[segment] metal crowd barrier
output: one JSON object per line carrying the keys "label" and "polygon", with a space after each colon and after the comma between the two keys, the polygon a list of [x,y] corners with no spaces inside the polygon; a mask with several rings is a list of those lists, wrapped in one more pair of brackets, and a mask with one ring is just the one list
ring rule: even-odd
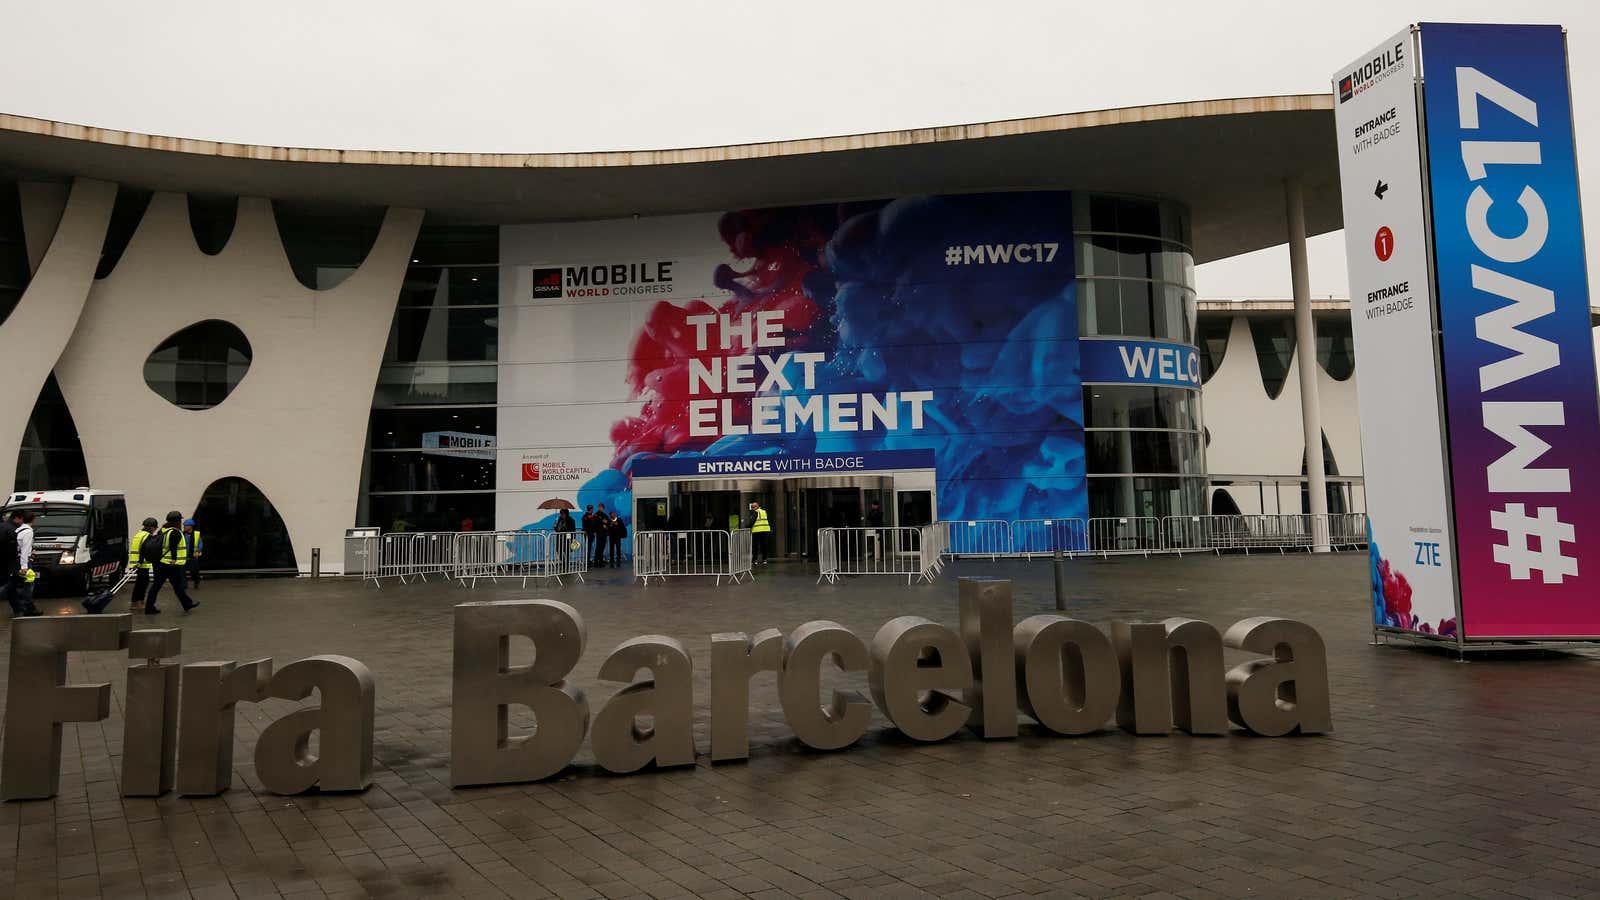
{"label": "metal crowd barrier", "polygon": [[945,523],[948,544],[946,554],[950,557],[986,557],[993,559],[1013,555],[1010,524],[1006,520],[992,519],[979,520],[953,520]]}
{"label": "metal crowd barrier", "polygon": [[1156,517],[1096,517],[1088,520],[1089,551],[1103,555],[1114,553],[1147,555],[1167,549],[1162,545],[1160,522]]}
{"label": "metal crowd barrier", "polygon": [[832,583],[840,576],[859,575],[889,575],[905,577],[908,585],[917,578],[932,580],[923,547],[929,536],[928,529],[912,527],[829,527],[818,529],[819,583],[825,579]]}
{"label": "metal crowd barrier", "polygon": [[[399,532],[363,539],[373,541],[375,545],[368,553],[369,566],[367,578],[380,585],[383,578],[396,578],[403,584],[414,578],[425,581],[430,574],[449,576],[454,566],[455,532]],[[376,558],[376,566],[370,563]]]}
{"label": "metal crowd barrier", "polygon": [[1308,514],[1169,516],[1164,521],[1163,536],[1167,550],[1175,552],[1207,552],[1269,550],[1284,552],[1294,549],[1313,550],[1321,537],[1330,547],[1351,548],[1364,546],[1367,541],[1365,513],[1330,514],[1326,519]]}
{"label": "metal crowd barrier", "polygon": [[456,565],[452,575],[466,586],[475,587],[478,580],[485,578],[496,581],[502,578],[520,579],[524,587],[529,579],[554,579],[560,584],[563,577],[574,576],[581,581],[588,565],[588,556],[583,550],[582,541],[569,532],[529,531],[506,531],[502,532],[466,532],[456,535]]}
{"label": "metal crowd barrier", "polygon": [[1036,556],[1052,556],[1058,551],[1067,554],[1086,552],[1089,548],[1087,526],[1083,519],[1074,518],[1016,520],[1011,523],[1011,546],[1013,554],[1030,559]]}
{"label": "metal crowd barrier", "polygon": [[1367,520],[1365,513],[1341,513],[1328,515],[1329,545],[1335,547],[1354,548],[1366,546],[1369,539]]}
{"label": "metal crowd barrier", "polygon": [[752,578],[753,535],[746,528],[730,532],[714,530],[640,531],[634,534],[634,570],[636,579],[641,579],[648,585],[650,579],[694,575],[715,577],[719,585],[724,576],[737,583],[746,578]]}
{"label": "metal crowd barrier", "polygon": [[941,573],[948,550],[948,528],[942,527],[945,523],[935,523],[921,527],[921,557],[920,562],[922,577],[930,582],[933,577]]}

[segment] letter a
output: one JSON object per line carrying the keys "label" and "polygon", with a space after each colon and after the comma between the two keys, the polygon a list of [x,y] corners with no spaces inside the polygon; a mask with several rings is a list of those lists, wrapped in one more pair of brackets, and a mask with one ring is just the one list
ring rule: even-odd
{"label": "letter a", "polygon": [[[277,794],[297,794],[316,786],[325,791],[359,791],[371,784],[375,692],[372,674],[363,663],[349,657],[325,655],[299,660],[278,671],[271,681],[271,696],[289,700],[301,700],[317,690],[321,706],[297,710],[271,723],[259,736],[255,754],[256,773],[263,787]],[[319,749],[316,755],[309,754],[310,734],[319,731]]]}
{"label": "letter a", "polygon": [[[622,773],[634,772],[653,761],[660,767],[694,765],[692,670],[691,658],[679,641],[662,635],[646,635],[623,642],[603,663],[598,677],[607,681],[630,682],[641,668],[650,670],[652,679],[629,684],[614,695],[596,715],[592,736],[592,749],[599,764],[611,772]],[[639,716],[652,715],[652,725],[640,724]]]}
{"label": "letter a", "polygon": [[1321,636],[1307,624],[1285,619],[1259,617],[1238,621],[1223,636],[1228,647],[1272,654],[1272,658],[1253,660],[1232,668],[1227,675],[1229,717],[1234,723],[1263,736],[1281,736],[1297,729],[1306,735],[1332,731],[1325,649]]}

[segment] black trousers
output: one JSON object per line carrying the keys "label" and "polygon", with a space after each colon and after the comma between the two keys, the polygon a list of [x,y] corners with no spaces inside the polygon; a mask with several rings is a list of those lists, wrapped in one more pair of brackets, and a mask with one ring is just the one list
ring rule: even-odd
{"label": "black trousers", "polygon": [[607,545],[607,536],[603,533],[597,532],[590,535],[591,557],[591,564],[603,564],[605,560],[605,553]]}
{"label": "black trousers", "polygon": [[144,603],[149,590],[152,574],[151,569],[141,568],[136,569],[131,605],[140,605]]}
{"label": "black trousers", "polygon": [[609,560],[613,563],[620,563],[622,560],[622,552],[621,547],[623,539],[619,536],[615,535],[608,536],[609,542]]}
{"label": "black trousers", "polygon": [[26,614],[31,614],[35,607],[32,598],[34,586],[26,581],[22,573],[18,572],[7,577],[4,592],[14,617]]}
{"label": "black trousers", "polygon": [[186,574],[183,566],[156,563],[154,567],[154,577],[145,601],[145,610],[148,611],[156,608],[157,595],[163,585],[170,581],[174,591],[185,610],[195,604],[188,594],[186,588]]}

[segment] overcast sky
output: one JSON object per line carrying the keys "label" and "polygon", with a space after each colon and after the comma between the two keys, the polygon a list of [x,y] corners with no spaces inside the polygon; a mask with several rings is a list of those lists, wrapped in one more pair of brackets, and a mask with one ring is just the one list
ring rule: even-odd
{"label": "overcast sky", "polygon": [[[536,152],[697,146],[942,125],[1174,101],[1328,91],[1331,73],[1408,23],[1427,20],[1560,23],[1568,26],[1581,165],[1589,197],[1600,197],[1600,163],[1585,142],[1600,135],[1600,7],[1598,0],[1401,0],[1298,3],[1261,0],[1109,0],[1099,3],[914,0],[804,0],[784,3],[615,0],[608,2],[422,2],[418,0],[287,0],[251,4],[196,0],[123,3],[55,0],[7,4],[0,56],[0,112],[149,133],[277,145],[374,149]],[[1287,253],[1279,248],[1202,267],[1196,275],[1204,297],[1286,296]],[[1347,295],[1341,235],[1314,239],[1310,280],[1317,295]],[[1600,245],[1600,220],[1589,216],[1591,257]]]}

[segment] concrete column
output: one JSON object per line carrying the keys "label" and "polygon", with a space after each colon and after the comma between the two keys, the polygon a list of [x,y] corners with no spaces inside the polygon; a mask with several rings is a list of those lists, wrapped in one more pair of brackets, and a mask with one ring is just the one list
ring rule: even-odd
{"label": "concrete column", "polygon": [[1313,516],[1313,543],[1315,552],[1329,552],[1326,483],[1318,389],[1315,328],[1309,293],[1305,219],[1302,187],[1298,179],[1290,178],[1284,182],[1287,230],[1293,293],[1297,364],[1309,486],[1309,511]]}

